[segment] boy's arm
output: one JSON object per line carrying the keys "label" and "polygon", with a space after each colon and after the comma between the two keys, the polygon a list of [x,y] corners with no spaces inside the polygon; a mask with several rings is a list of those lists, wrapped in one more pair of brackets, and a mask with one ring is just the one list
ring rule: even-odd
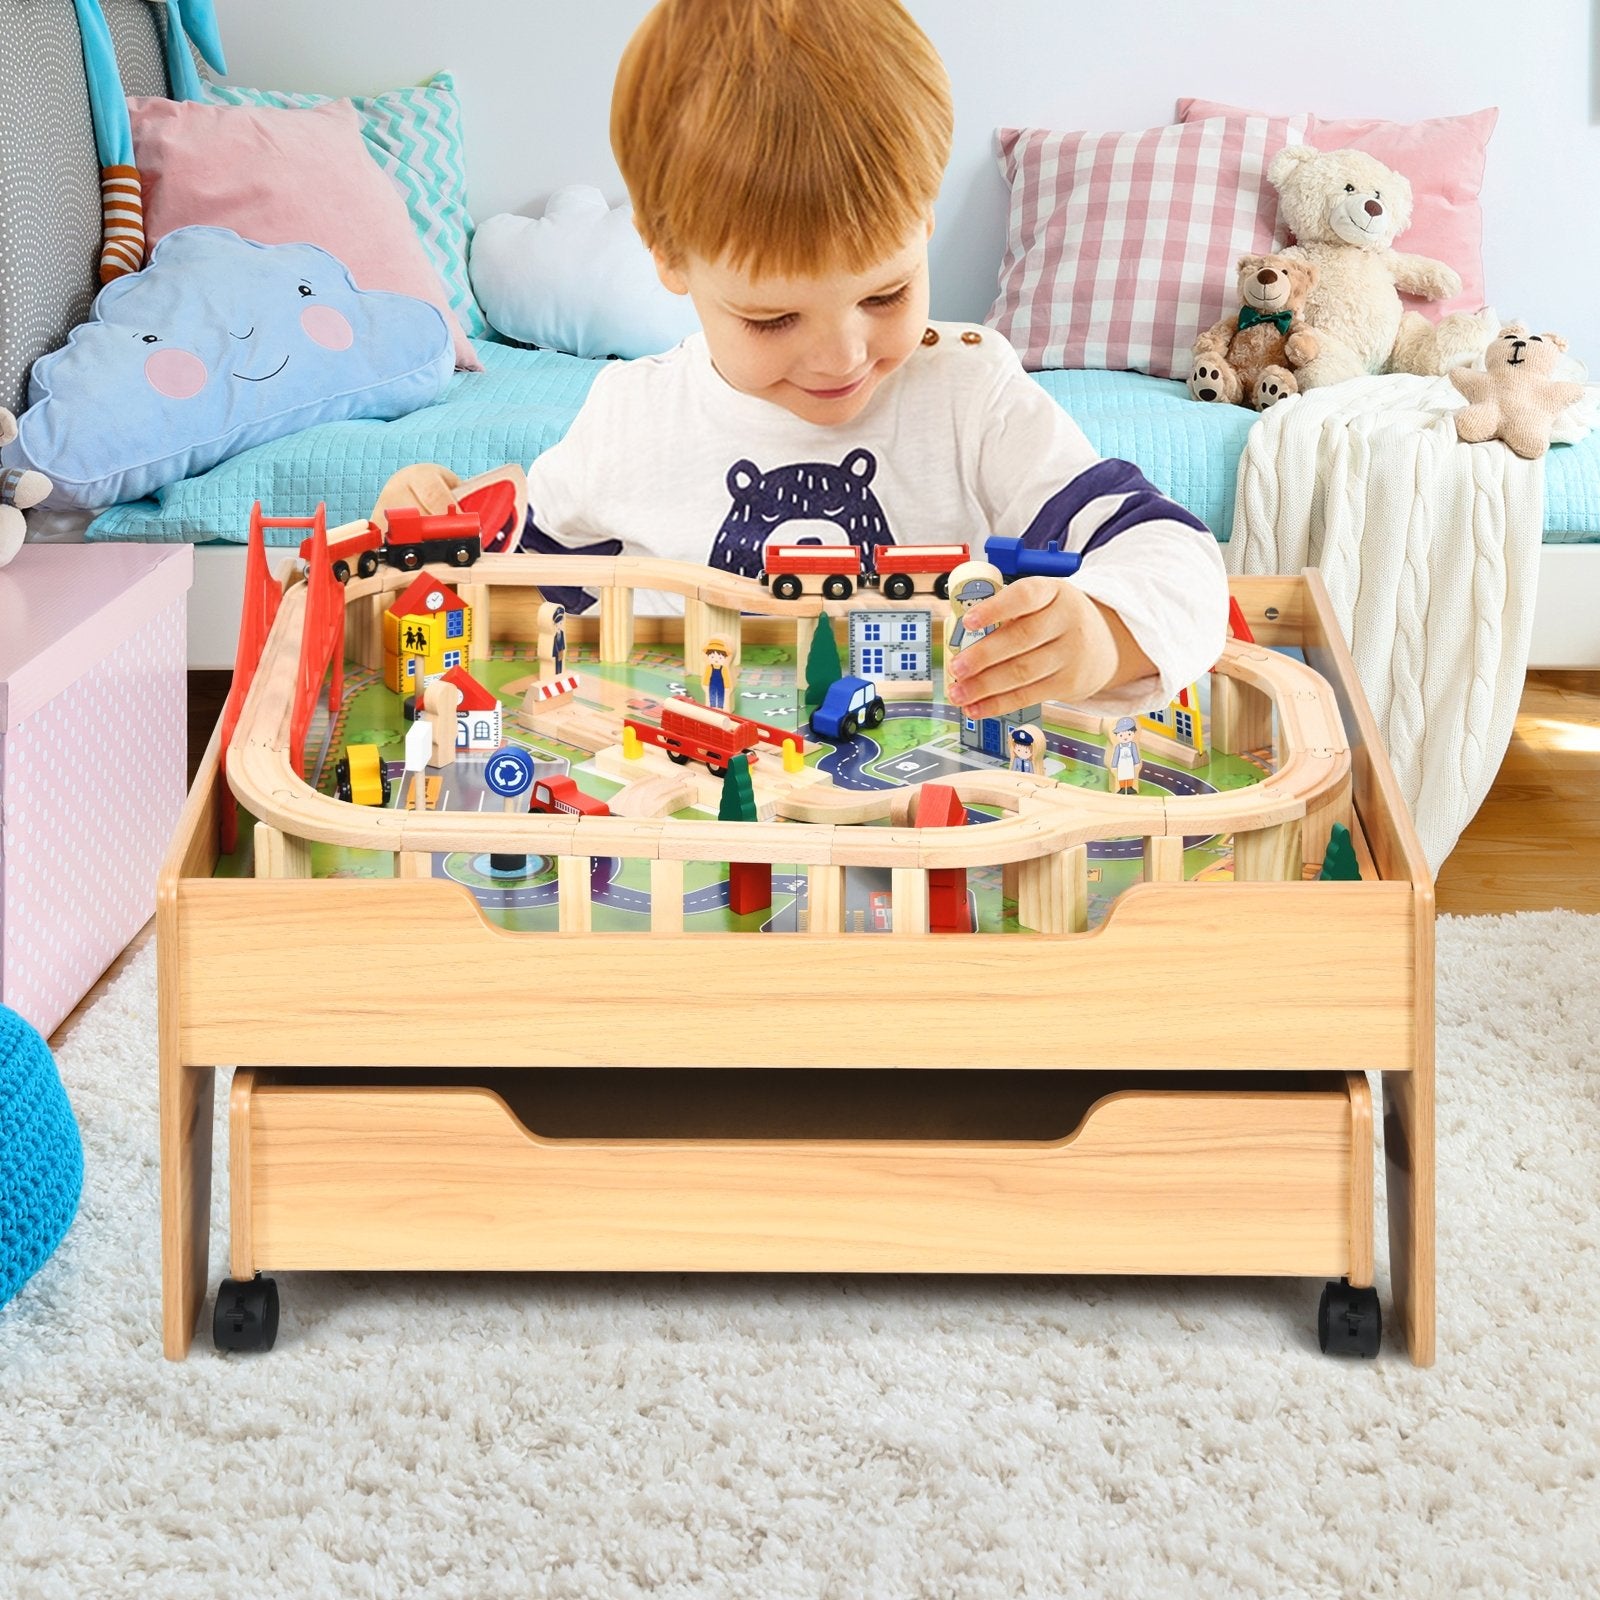
{"label": "boy's arm", "polygon": [[1212,667],[1226,640],[1227,580],[1216,539],[1192,513],[1163,495],[1129,462],[1099,459],[1069,415],[1010,356],[979,412],[975,488],[993,533],[1020,537],[1032,548],[1053,542],[1083,557],[1078,573],[1070,580],[1021,580],[968,615],[1008,624],[1014,636],[1004,643],[1005,626],[963,656],[962,678],[975,693],[967,708],[981,717],[1031,700],[991,709],[986,702],[1042,685],[1050,698],[1062,698],[1101,714],[1126,714],[1161,705]]}

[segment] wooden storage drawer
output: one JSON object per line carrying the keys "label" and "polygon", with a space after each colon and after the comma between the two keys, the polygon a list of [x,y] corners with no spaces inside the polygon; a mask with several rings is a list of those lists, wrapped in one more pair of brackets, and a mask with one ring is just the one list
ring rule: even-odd
{"label": "wooden storage drawer", "polygon": [[1369,1088],[1361,1073],[1112,1074],[1061,1071],[644,1069],[442,1069],[437,1071],[239,1070],[231,1096],[233,1274],[306,1269],[425,1270],[724,1270],[1179,1273],[1330,1276],[1372,1282],[1372,1133]]}

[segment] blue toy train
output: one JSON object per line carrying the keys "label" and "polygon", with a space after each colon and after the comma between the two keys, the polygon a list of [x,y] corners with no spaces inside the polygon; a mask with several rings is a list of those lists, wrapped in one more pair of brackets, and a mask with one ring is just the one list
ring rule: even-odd
{"label": "blue toy train", "polygon": [[1007,583],[1017,578],[1031,576],[1071,577],[1081,565],[1081,555],[1060,549],[1060,540],[1052,540],[1042,548],[1025,547],[1020,537],[991,536],[985,543],[985,556],[988,562],[997,568]]}

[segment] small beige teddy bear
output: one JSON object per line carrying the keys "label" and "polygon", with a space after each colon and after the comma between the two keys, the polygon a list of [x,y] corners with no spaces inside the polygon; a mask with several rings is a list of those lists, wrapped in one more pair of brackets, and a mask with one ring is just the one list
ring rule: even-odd
{"label": "small beige teddy bear", "polygon": [[1246,255],[1238,261],[1237,282],[1240,310],[1218,321],[1196,340],[1188,388],[1196,400],[1246,405],[1260,411],[1299,390],[1293,370],[1318,357],[1321,342],[1308,328],[1302,311],[1319,275],[1316,265],[1283,255]]}
{"label": "small beige teddy bear", "polygon": [[1531,334],[1522,322],[1507,323],[1485,352],[1485,370],[1457,368],[1447,373],[1451,383],[1470,403],[1454,415],[1458,437],[1469,444],[1501,439],[1517,456],[1531,460],[1547,452],[1555,416],[1584,396],[1579,383],[1553,380],[1550,376],[1567,347],[1567,340],[1553,333]]}
{"label": "small beige teddy bear", "polygon": [[[32,469],[6,469],[0,466],[0,568],[8,565],[22,547],[26,534],[24,511],[42,502],[50,493],[53,486],[47,476]],[[0,446],[10,443],[18,435],[15,414],[0,406]]]}

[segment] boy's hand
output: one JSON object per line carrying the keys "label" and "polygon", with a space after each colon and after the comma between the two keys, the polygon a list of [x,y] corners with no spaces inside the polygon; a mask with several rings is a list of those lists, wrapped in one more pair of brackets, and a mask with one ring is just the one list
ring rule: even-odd
{"label": "boy's hand", "polygon": [[1049,700],[1080,704],[1110,685],[1156,674],[1154,668],[1115,612],[1098,604],[1069,580],[1035,576],[1021,579],[966,611],[964,621],[969,631],[999,623],[997,630],[963,649],[950,665],[951,697],[970,717],[983,719]]}

